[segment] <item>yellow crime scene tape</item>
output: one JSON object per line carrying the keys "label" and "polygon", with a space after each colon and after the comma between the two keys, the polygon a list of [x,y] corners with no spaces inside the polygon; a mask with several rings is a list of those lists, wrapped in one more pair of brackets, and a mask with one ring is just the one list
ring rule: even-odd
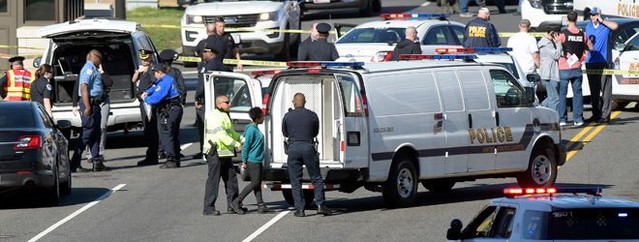
{"label": "yellow crime scene tape", "polygon": [[602,69],[604,70],[583,70],[582,72],[585,74],[592,74],[611,75],[638,75],[639,78],[639,71],[631,70],[608,69]]}
{"label": "yellow crime scene tape", "polygon": [[[276,67],[287,67],[287,62],[274,61],[252,60],[242,60],[238,62],[238,60],[236,59],[230,59],[226,58],[228,59],[224,59],[223,63],[229,65],[236,65],[239,63],[243,65],[267,66]],[[179,56],[177,60],[179,61],[188,62],[200,62],[202,58],[190,56]]]}

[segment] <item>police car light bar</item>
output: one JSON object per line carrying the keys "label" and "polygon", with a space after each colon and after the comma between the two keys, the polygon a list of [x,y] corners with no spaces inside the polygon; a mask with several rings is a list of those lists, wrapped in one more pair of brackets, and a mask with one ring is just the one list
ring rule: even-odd
{"label": "police car light bar", "polygon": [[254,76],[258,76],[273,75],[281,73],[282,71],[281,69],[277,69],[275,70],[260,70],[249,72]]}
{"label": "police car light bar", "polygon": [[331,67],[340,67],[345,68],[360,69],[364,66],[365,62],[343,62],[321,61],[290,61],[292,62],[287,62],[287,66],[291,68],[303,68],[320,67],[324,68]]}
{"label": "police car light bar", "polygon": [[507,52],[512,51],[512,48],[437,48],[436,47],[435,52],[441,54],[463,53],[478,53],[476,54],[483,53],[503,53]]}
{"label": "police car light bar", "polygon": [[381,18],[386,20],[391,19],[410,19],[429,18],[446,19],[448,16],[448,14],[440,13],[385,13],[380,15]]}
{"label": "police car light bar", "polygon": [[597,196],[601,195],[602,189],[598,187],[593,187],[591,188],[508,188],[504,189],[504,194],[508,197],[520,196],[525,195],[548,194],[550,195],[558,193],[571,193],[575,194],[582,193]]}
{"label": "police car light bar", "polygon": [[478,56],[469,54],[451,55],[434,55],[412,54],[402,54],[404,55],[400,55],[399,59],[402,60],[424,60],[428,59],[433,60],[466,60],[464,61],[476,59],[477,57]]}

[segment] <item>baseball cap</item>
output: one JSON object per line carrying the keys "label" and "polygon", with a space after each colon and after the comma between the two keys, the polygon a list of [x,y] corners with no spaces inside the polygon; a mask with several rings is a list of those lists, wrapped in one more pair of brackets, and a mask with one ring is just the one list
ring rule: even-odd
{"label": "baseball cap", "polygon": [[523,19],[520,21],[520,25],[524,26],[528,28],[530,28],[531,22],[527,19]]}
{"label": "baseball cap", "polygon": [[175,51],[171,49],[165,49],[160,52],[159,56],[162,62],[170,62],[176,60],[178,57],[178,53]]}
{"label": "baseball cap", "polygon": [[591,15],[593,15],[602,14],[602,10],[598,7],[593,7],[592,9],[591,7],[591,13],[590,11]]}

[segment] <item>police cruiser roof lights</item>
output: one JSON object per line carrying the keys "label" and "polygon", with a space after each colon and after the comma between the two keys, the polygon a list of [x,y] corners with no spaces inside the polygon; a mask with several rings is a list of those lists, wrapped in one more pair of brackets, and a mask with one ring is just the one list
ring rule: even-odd
{"label": "police cruiser roof lights", "polygon": [[402,54],[404,55],[400,55],[400,60],[463,60],[467,61],[472,60],[477,58],[477,55],[466,54],[454,55],[431,55],[411,54]]}
{"label": "police cruiser roof lights", "polygon": [[380,15],[381,18],[386,20],[391,19],[412,19],[429,18],[433,19],[434,18],[443,20],[447,19],[448,15],[449,14],[441,13],[385,13]]}

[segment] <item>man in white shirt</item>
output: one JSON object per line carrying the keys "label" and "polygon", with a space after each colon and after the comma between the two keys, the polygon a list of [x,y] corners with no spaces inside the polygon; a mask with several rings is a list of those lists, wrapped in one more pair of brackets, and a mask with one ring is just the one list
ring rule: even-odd
{"label": "man in white shirt", "polygon": [[523,71],[527,74],[535,72],[536,67],[538,67],[540,61],[539,52],[536,39],[528,33],[529,28],[531,23],[528,19],[522,19],[519,24],[519,32],[510,37],[506,46],[513,49],[513,51],[509,53],[515,58],[521,67]]}

